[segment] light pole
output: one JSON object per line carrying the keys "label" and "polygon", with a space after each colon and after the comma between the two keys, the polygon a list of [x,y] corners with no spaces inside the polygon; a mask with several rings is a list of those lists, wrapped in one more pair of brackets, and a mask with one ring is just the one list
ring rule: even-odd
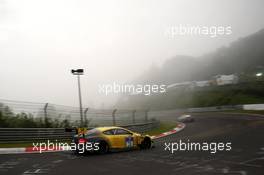
{"label": "light pole", "polygon": [[84,71],[83,69],[75,69],[77,70],[72,69],[71,72],[73,75],[77,75],[78,83],[79,100],[80,114],[80,125],[81,125],[80,127],[84,126],[83,125],[83,112],[82,105],[81,90],[80,79],[80,75],[83,75]]}

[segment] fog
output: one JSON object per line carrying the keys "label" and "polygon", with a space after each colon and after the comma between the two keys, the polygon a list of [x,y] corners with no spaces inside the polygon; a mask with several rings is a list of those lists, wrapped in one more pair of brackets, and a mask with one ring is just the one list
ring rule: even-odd
{"label": "fog", "polygon": [[[119,0],[100,0],[96,1],[78,0],[73,1],[65,0],[47,0],[43,1],[37,0],[0,0],[0,80],[1,84],[0,91],[0,99],[6,99],[39,102],[46,102],[74,106],[78,106],[77,78],[70,73],[70,69],[83,68],[85,72],[81,77],[83,105],[86,106],[100,108],[114,105],[117,96],[106,96],[98,93],[98,85],[115,82],[124,83],[133,80],[154,64],[160,66],[165,60],[177,55],[201,56],[242,37],[264,28],[264,20],[261,20],[264,15],[263,7],[264,1],[258,0],[201,0],[197,1],[183,0],[129,0],[125,1]],[[166,37],[165,33],[168,27],[180,25],[189,25],[214,26],[232,26],[232,35],[212,38],[208,36],[193,35],[177,36],[172,39]]]}

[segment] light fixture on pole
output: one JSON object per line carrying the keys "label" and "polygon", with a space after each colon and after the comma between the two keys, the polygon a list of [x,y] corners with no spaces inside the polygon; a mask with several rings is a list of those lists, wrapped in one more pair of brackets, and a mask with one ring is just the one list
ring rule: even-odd
{"label": "light fixture on pole", "polygon": [[261,77],[263,74],[264,73],[260,72],[256,74],[257,77]]}

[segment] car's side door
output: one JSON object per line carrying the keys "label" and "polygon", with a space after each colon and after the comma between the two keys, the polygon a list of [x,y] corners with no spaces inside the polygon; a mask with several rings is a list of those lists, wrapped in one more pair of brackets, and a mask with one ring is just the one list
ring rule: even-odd
{"label": "car's side door", "polygon": [[118,142],[117,145],[118,148],[132,148],[134,145],[134,141],[133,134],[130,132],[124,129],[123,129],[119,128],[121,129],[116,129],[115,131],[115,135]]}
{"label": "car's side door", "polygon": [[105,137],[109,143],[111,148],[115,148],[114,149],[119,147],[118,144],[119,144],[119,140],[118,136],[115,135],[116,129],[112,129],[105,131],[102,133],[106,136]]}

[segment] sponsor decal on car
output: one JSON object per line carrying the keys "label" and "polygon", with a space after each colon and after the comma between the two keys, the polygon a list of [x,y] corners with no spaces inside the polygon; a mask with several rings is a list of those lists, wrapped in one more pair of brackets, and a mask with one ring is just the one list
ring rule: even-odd
{"label": "sponsor decal on car", "polygon": [[126,137],[125,139],[126,147],[133,147],[133,137]]}

